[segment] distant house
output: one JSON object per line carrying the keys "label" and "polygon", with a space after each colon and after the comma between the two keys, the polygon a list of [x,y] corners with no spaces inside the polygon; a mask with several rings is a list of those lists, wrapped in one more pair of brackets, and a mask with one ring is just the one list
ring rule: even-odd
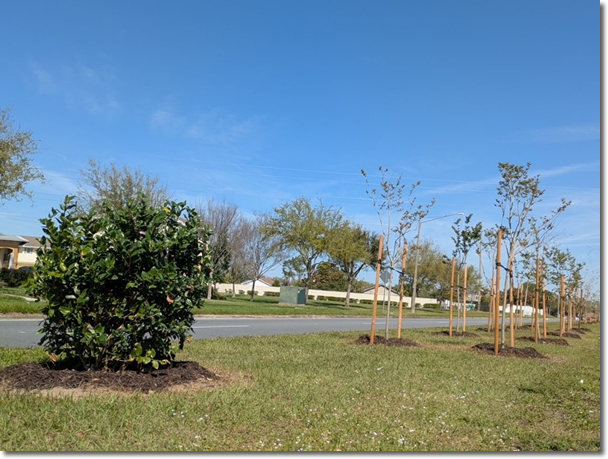
{"label": "distant house", "polygon": [[27,236],[0,234],[0,268],[17,269],[28,266],[34,266],[37,257],[36,252],[40,245],[37,237]]}
{"label": "distant house", "polygon": [[[531,306],[527,305],[522,306],[518,305],[515,305],[513,309],[514,314],[518,314],[523,313],[522,315],[525,317],[529,317],[533,315],[535,312],[535,308]],[[511,306],[507,305],[505,312],[506,314],[510,314],[511,310]],[[503,306],[499,305],[499,312],[502,312],[502,307]],[[542,314],[542,307],[540,310],[540,314]]]}
{"label": "distant house", "polygon": [[[274,281],[272,279],[265,277],[259,277],[255,282],[256,286],[261,286],[259,285],[271,287]],[[254,282],[251,280],[247,280],[243,282],[242,281],[241,285],[250,285]]]}
{"label": "distant house", "polygon": [[[383,294],[384,295],[388,296],[389,290],[386,286],[380,285],[379,284],[378,296],[379,298],[383,298]],[[370,293],[374,294],[375,289],[374,285],[363,290],[362,293]],[[391,295],[394,299],[393,295],[399,296],[399,292],[395,291],[396,290],[391,289]]]}

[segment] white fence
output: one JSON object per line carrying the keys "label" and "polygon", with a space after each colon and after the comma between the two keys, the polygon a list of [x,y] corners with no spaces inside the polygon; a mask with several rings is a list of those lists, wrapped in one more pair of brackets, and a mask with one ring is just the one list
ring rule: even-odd
{"label": "white fence", "polygon": [[[223,294],[232,294],[234,289],[236,294],[246,294],[251,291],[251,283],[245,284],[232,284],[220,283],[216,285],[216,292]],[[308,294],[309,298],[316,300],[320,298],[337,298],[346,299],[346,292],[336,291],[329,291],[313,289],[309,289]],[[280,287],[274,287],[256,283],[254,291],[256,296],[264,296],[266,292],[274,292],[276,297],[280,292]],[[366,293],[355,293],[351,292],[350,296],[351,302],[358,303],[362,300],[368,300],[373,302],[374,296],[374,291]],[[433,298],[426,298],[416,297],[416,304],[422,305],[429,304],[439,304],[438,300]],[[384,291],[381,288],[378,295],[378,302],[379,304],[388,302],[388,290]],[[391,304],[397,305],[399,301],[399,295],[393,292],[391,295]],[[403,299],[403,306],[410,308],[411,297],[405,296]]]}

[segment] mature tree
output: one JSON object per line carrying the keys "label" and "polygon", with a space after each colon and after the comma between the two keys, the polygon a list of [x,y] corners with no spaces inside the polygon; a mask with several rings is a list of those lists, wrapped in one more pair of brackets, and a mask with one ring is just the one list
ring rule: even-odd
{"label": "mature tree", "polygon": [[[529,176],[530,162],[523,166],[499,162],[498,167],[502,177],[497,188],[498,197],[494,205],[500,209],[502,214],[501,221],[497,228],[502,228],[507,254],[507,268],[509,272],[513,272],[515,258],[519,251],[526,248],[530,244],[533,237],[538,238],[538,234],[544,234],[552,230],[556,218],[571,204],[563,199],[561,205],[549,215],[538,220],[533,218],[532,212],[537,204],[541,202],[544,191],[540,189],[540,175]],[[503,300],[501,336],[501,344],[504,348],[505,326],[505,316],[507,297],[505,293]],[[511,276],[505,276],[504,292],[507,292],[507,283],[512,281]]]}
{"label": "mature tree", "polygon": [[170,197],[167,187],[161,184],[159,178],[148,175],[140,169],[133,169],[127,166],[120,167],[112,161],[108,166],[103,166],[91,157],[88,161],[88,168],[81,170],[81,181],[78,185],[78,208],[85,212],[93,208],[102,208],[104,201],[113,208],[120,207],[125,207],[129,201],[137,198],[142,195],[148,204],[155,208],[161,208]]}
{"label": "mature tree", "polygon": [[330,261],[323,261],[318,264],[310,285],[316,289],[330,291],[345,291],[348,287],[348,280],[346,274],[342,271],[338,265]]}
{"label": "mature tree", "polygon": [[306,275],[304,281],[307,292],[310,287],[312,278],[318,264],[327,252],[329,243],[332,239],[332,234],[342,223],[343,218],[341,211],[330,206],[326,206],[320,201],[318,207],[313,207],[308,198],[300,197],[275,209],[269,218],[263,232],[268,237],[276,238],[277,249],[295,253],[296,257],[305,267]]}
{"label": "mature tree", "polygon": [[175,361],[174,342],[178,340],[182,348],[194,321],[192,310],[202,304],[202,290],[208,271],[208,259],[205,248],[208,231],[201,231],[196,212],[182,203],[168,202],[161,208],[154,208],[143,198],[129,201],[125,207],[114,207],[107,203],[86,213],[77,210],[73,197],[67,197],[59,210],[53,209],[49,217],[41,220],[44,232],[28,291],[32,295],[46,300],[42,310],[45,317],[41,330],[41,342],[53,361],[74,369],[102,369],[120,370],[129,367],[145,370],[171,364]]}
{"label": "mature tree", "polygon": [[478,223],[474,225],[470,225],[472,214],[470,214],[464,218],[463,226],[461,223],[462,219],[458,218],[452,228],[455,234],[452,238],[455,245],[455,249],[452,254],[457,260],[458,263],[464,266],[463,281],[463,300],[464,305],[463,314],[463,332],[466,332],[466,315],[467,293],[468,268],[467,263],[468,254],[473,246],[477,244],[481,238],[482,232],[482,224]]}
{"label": "mature tree", "polygon": [[306,275],[306,266],[304,262],[300,256],[295,256],[285,261],[282,266],[282,270],[286,285],[303,286]]}
{"label": "mature tree", "polygon": [[353,288],[354,282],[363,269],[373,264],[376,260],[379,247],[379,235],[369,231],[365,230],[362,226],[346,221],[335,233],[332,241],[328,249],[330,258],[346,276],[346,294],[345,307],[350,307],[350,294]]}
{"label": "mature tree", "polygon": [[31,157],[37,150],[37,145],[30,132],[21,130],[13,126],[10,109],[0,109],[0,206],[4,200],[14,199],[20,200],[22,196],[32,197],[32,193],[25,188],[28,183],[37,180],[44,180],[43,174],[32,162]]}
{"label": "mature tree", "polygon": [[283,261],[285,258],[285,252],[279,243],[277,235],[268,235],[264,234],[263,229],[268,225],[268,221],[270,217],[266,214],[259,214],[248,220],[244,220],[241,225],[242,249],[242,269],[252,282],[250,299],[252,302],[255,294],[255,284],[257,280]]}
{"label": "mature tree", "polygon": [[[406,234],[410,231],[414,223],[423,219],[434,204],[434,199],[427,205],[416,204],[417,199],[414,195],[415,190],[422,183],[419,181],[413,184],[407,189],[400,174],[393,182],[389,174],[389,169],[380,167],[380,188],[376,188],[370,184],[368,175],[365,170],[361,170],[368,186],[366,192],[371,198],[378,215],[382,232],[384,236],[384,247],[383,254],[388,265],[389,275],[388,285],[393,285],[393,273],[397,271],[403,255]],[[387,317],[385,331],[385,336],[388,340],[390,311],[390,298],[391,294],[389,289],[388,298]],[[415,313],[415,305],[411,305],[411,311]]]}
{"label": "mature tree", "polygon": [[248,233],[248,221],[244,218],[238,218],[231,232],[231,236],[229,241],[230,251],[229,263],[224,280],[226,282],[232,283],[232,297],[235,297],[237,292],[236,288],[236,284],[247,280],[248,275],[245,268],[245,244]]}
{"label": "mature tree", "polygon": [[214,286],[228,271],[232,254],[231,249],[231,243],[235,229],[238,227],[239,215],[237,205],[224,201],[218,202],[210,198],[205,203],[196,205],[196,209],[205,227],[211,227],[212,234],[209,240],[209,248],[211,259],[210,281],[208,286],[207,299],[211,299]]}
{"label": "mature tree", "polygon": [[[428,297],[435,297],[441,299],[449,298],[451,275],[451,260],[447,258],[439,247],[428,238],[420,242],[419,253],[419,259],[417,287],[417,295]],[[411,280],[413,279],[414,267],[411,263],[407,266],[406,275],[407,283],[411,285]],[[406,295],[411,295],[411,290],[406,290]]]}

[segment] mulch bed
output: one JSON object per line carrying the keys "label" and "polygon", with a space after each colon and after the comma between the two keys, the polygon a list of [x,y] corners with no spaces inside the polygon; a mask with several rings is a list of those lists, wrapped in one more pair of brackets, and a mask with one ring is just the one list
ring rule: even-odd
{"label": "mulch bed", "polygon": [[[513,357],[524,358],[528,358],[543,359],[548,358],[537,351],[533,348],[529,347],[523,348],[515,348],[506,346],[499,349],[498,355]],[[478,351],[488,354],[494,355],[495,351],[494,344],[492,343],[482,343],[476,345],[472,347],[472,349]]]}
{"label": "mulch bed", "polygon": [[[421,345],[412,340],[401,338],[389,338],[387,339],[381,336],[375,335],[374,338],[374,345],[397,346],[402,346],[417,347]],[[369,345],[371,339],[370,335],[361,335],[355,342],[355,344],[365,344]]]}
{"label": "mulch bed", "polygon": [[133,370],[118,372],[100,370],[96,371],[79,371],[64,369],[54,369],[50,364],[29,362],[11,366],[0,369],[0,385],[10,389],[41,390],[53,389],[59,387],[69,389],[106,389],[131,392],[159,392],[177,386],[203,381],[216,381],[220,378],[212,372],[200,366],[197,362],[184,361],[182,362],[175,362],[174,366],[152,371],[148,373],[139,373]]}
{"label": "mulch bed", "polygon": [[[563,346],[569,346],[569,345],[568,341],[562,338],[556,338],[558,339],[552,338],[539,338],[539,344],[551,344]],[[519,341],[524,341],[535,342],[535,338],[533,337],[519,337],[515,339]]]}
{"label": "mulch bed", "polygon": [[[453,331],[452,333],[452,337],[466,337],[479,338],[479,335],[469,332],[459,332]],[[440,331],[432,333],[435,335],[442,335],[450,337],[449,336],[449,330],[447,331]]]}
{"label": "mulch bed", "polygon": [[[578,333],[574,332],[565,332],[562,334],[562,338],[569,338],[582,339],[581,335]],[[555,336],[560,336],[560,335],[559,331],[555,331],[553,332],[547,332],[548,335]]]}

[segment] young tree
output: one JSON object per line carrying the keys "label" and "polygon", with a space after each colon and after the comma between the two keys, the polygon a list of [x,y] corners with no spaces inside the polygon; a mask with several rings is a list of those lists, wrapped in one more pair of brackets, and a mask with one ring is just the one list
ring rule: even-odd
{"label": "young tree", "polygon": [[350,296],[354,282],[363,269],[374,264],[377,258],[379,239],[379,235],[364,229],[361,225],[353,224],[347,221],[335,232],[335,235],[328,249],[330,258],[346,276],[346,294],[345,307],[350,307]]}
{"label": "young tree", "polygon": [[161,208],[151,207],[145,198],[128,201],[125,207],[113,207],[109,202],[84,214],[77,210],[74,197],[67,197],[59,210],[53,209],[49,217],[41,220],[44,232],[28,290],[31,295],[45,299],[41,342],[53,361],[73,369],[103,369],[118,370],[129,367],[145,370],[171,364],[175,359],[173,341],[178,340],[181,349],[194,321],[192,309],[202,304],[202,290],[208,271],[208,257],[204,248],[209,231],[201,231],[196,212],[182,203],[168,202]]}
{"label": "young tree", "polygon": [[4,200],[14,199],[20,200],[22,196],[32,197],[32,193],[25,186],[30,182],[37,180],[44,181],[43,173],[32,163],[31,156],[37,152],[37,145],[30,132],[20,130],[14,127],[11,117],[10,109],[0,109],[0,206]]}
{"label": "young tree", "polygon": [[[384,251],[389,271],[389,280],[388,285],[393,285],[393,275],[401,261],[406,234],[410,231],[414,222],[421,221],[428,213],[435,202],[434,198],[425,206],[416,203],[417,199],[414,195],[415,190],[422,183],[419,181],[413,184],[406,191],[406,186],[402,181],[401,175],[392,180],[389,176],[389,169],[380,167],[380,188],[372,187],[368,179],[368,175],[364,169],[360,170],[368,186],[366,192],[371,198],[378,215],[382,232],[384,236]],[[391,294],[389,289],[385,336],[388,340],[390,311],[390,298]],[[415,305],[411,304],[411,311],[415,313]]]}
{"label": "young tree", "polygon": [[343,218],[340,210],[326,206],[321,201],[317,207],[313,207],[307,198],[302,197],[274,209],[273,213],[269,218],[263,230],[264,236],[276,239],[276,249],[295,253],[297,261],[302,263],[305,268],[306,276],[304,280],[307,299],[311,281],[317,266],[327,252],[329,243],[332,239],[332,234],[342,223]]}
{"label": "young tree", "polygon": [[125,207],[130,200],[137,199],[141,194],[149,205],[155,208],[161,208],[170,197],[167,187],[161,184],[159,178],[151,176],[139,169],[133,169],[127,166],[120,167],[112,161],[106,168],[91,157],[88,161],[88,168],[81,170],[81,181],[78,185],[78,207],[80,211],[86,212],[93,208],[102,208],[104,201],[113,208],[120,207]]}
{"label": "young tree", "polygon": [[464,266],[463,281],[463,301],[464,305],[463,314],[463,332],[466,332],[466,316],[468,268],[467,263],[468,254],[473,246],[479,243],[482,233],[482,225],[480,222],[472,226],[470,225],[472,214],[470,214],[464,218],[463,226],[461,226],[461,218],[458,218],[452,228],[455,234],[452,238],[455,244],[455,248],[453,255],[460,264]]}
{"label": "young tree", "polygon": [[573,302],[577,301],[579,290],[583,284],[582,273],[585,264],[577,262],[575,258],[573,257],[569,259],[568,268],[568,275],[566,278],[566,283],[568,295],[568,302],[569,306],[568,313],[568,330],[572,330],[574,323],[574,318],[576,314],[572,307]]}
{"label": "young tree", "polygon": [[[555,220],[571,203],[562,199],[561,205],[548,216],[538,220],[531,219],[534,208],[541,200],[545,190],[540,190],[540,175],[529,176],[530,162],[523,166],[499,162],[498,167],[502,178],[497,189],[498,197],[494,205],[499,208],[502,214],[501,221],[497,228],[502,228],[507,256],[507,270],[512,274],[516,254],[528,245],[534,232],[543,233],[551,231]],[[507,295],[505,294],[503,300],[501,335],[501,344],[504,348],[505,326],[505,318]],[[507,292],[507,283],[513,279],[509,276],[505,276],[503,291]]]}

